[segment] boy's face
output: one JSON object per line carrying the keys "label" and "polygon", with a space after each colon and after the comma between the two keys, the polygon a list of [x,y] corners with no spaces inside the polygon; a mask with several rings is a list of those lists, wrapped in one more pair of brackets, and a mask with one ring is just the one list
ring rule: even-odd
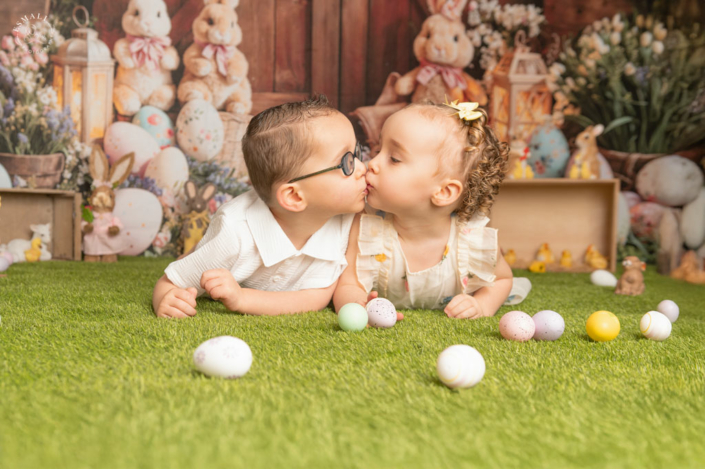
{"label": "boy's face", "polygon": [[[307,209],[311,209],[334,216],[345,213],[356,213],[364,209],[365,199],[367,192],[365,178],[366,168],[360,160],[354,159],[354,172],[350,176],[346,176],[341,168],[313,176],[296,182],[302,188],[308,202]],[[347,152],[355,153],[356,139],[352,125],[343,114],[336,112],[330,115],[316,118],[308,123],[307,130],[310,134],[312,152],[310,157],[306,160],[297,173],[302,176],[339,165]]]}

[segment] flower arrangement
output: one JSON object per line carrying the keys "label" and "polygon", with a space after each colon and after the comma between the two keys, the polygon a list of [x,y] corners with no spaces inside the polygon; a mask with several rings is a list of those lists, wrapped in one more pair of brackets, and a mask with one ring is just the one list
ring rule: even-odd
{"label": "flower arrangement", "polygon": [[611,18],[605,18],[584,28],[576,41],[567,43],[558,61],[549,68],[548,82],[556,101],[555,111],[582,126],[601,124],[606,128],[598,140],[603,148],[632,153],[670,153],[689,148],[703,140],[704,136],[702,130],[705,126],[705,52],[705,33],[696,26],[681,29],[675,28],[671,22],[668,27],[651,16],[645,17],[641,15],[625,18],[618,14]]}
{"label": "flower arrangement", "polygon": [[474,45],[480,52],[480,67],[487,72],[491,71],[508,48],[514,47],[514,40],[518,31],[524,31],[528,39],[539,37],[541,27],[545,22],[545,18],[542,14],[542,9],[533,5],[513,4],[500,5],[498,0],[472,0],[469,5],[468,24],[470,28],[467,33]]}

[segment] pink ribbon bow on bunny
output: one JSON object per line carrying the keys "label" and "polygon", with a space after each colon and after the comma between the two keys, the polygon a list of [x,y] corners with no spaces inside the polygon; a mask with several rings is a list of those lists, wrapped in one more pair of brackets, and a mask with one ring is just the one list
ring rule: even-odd
{"label": "pink ribbon bow on bunny", "polygon": [[227,65],[230,58],[232,58],[235,53],[235,46],[227,45],[219,45],[196,40],[196,44],[203,48],[202,53],[203,57],[210,59],[215,56],[218,70],[221,75],[227,76]]}
{"label": "pink ribbon bow on bunny", "polygon": [[417,75],[417,81],[423,85],[427,85],[433,77],[440,73],[444,81],[448,88],[453,89],[458,88],[464,91],[467,87],[467,84],[462,74],[461,69],[455,67],[445,66],[435,64],[425,60],[421,60],[421,68]]}
{"label": "pink ribbon bow on bunny", "polygon": [[127,34],[126,37],[130,43],[129,48],[133,58],[140,67],[147,62],[153,70],[158,70],[160,67],[159,63],[164,54],[166,48],[171,45],[171,39],[168,37],[143,37]]}

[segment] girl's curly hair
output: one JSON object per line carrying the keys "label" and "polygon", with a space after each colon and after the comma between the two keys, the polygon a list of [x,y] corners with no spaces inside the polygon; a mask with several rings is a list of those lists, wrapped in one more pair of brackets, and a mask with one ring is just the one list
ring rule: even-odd
{"label": "girl's curly hair", "polygon": [[[457,116],[455,110],[447,106],[438,104],[414,104],[408,107],[416,109],[426,116],[432,119],[442,116],[452,117],[457,123],[453,127],[466,135],[464,148],[461,149],[462,155],[462,174],[465,186],[461,198],[461,202],[455,212],[461,222],[467,222],[478,212],[488,214],[507,171],[509,151],[509,145],[505,142],[500,142],[491,128],[487,125],[488,115],[483,109],[475,109],[483,115],[473,121],[464,121]],[[457,148],[451,150],[456,153]]]}

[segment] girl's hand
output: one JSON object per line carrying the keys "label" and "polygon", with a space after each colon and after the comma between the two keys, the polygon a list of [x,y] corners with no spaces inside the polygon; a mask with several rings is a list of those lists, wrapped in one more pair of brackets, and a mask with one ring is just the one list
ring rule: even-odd
{"label": "girl's hand", "polygon": [[194,288],[183,289],[177,288],[171,288],[164,296],[155,312],[157,317],[168,318],[184,318],[196,315],[196,300],[197,290]]}
{"label": "girl's hand", "polygon": [[219,301],[225,305],[231,311],[237,311],[242,295],[242,289],[234,278],[229,270],[225,269],[212,269],[203,273],[201,280],[201,287],[209,294],[212,299]]}
{"label": "girl's hand", "polygon": [[464,318],[475,319],[484,316],[482,308],[478,301],[472,296],[465,294],[459,294],[454,297],[445,308],[444,311],[448,317],[457,319]]}
{"label": "girl's hand", "polygon": [[[377,298],[378,296],[378,292],[374,291],[371,291],[368,295],[367,299],[367,303],[373,299]],[[404,315],[401,313],[397,312],[397,321],[403,320],[404,319]]]}

